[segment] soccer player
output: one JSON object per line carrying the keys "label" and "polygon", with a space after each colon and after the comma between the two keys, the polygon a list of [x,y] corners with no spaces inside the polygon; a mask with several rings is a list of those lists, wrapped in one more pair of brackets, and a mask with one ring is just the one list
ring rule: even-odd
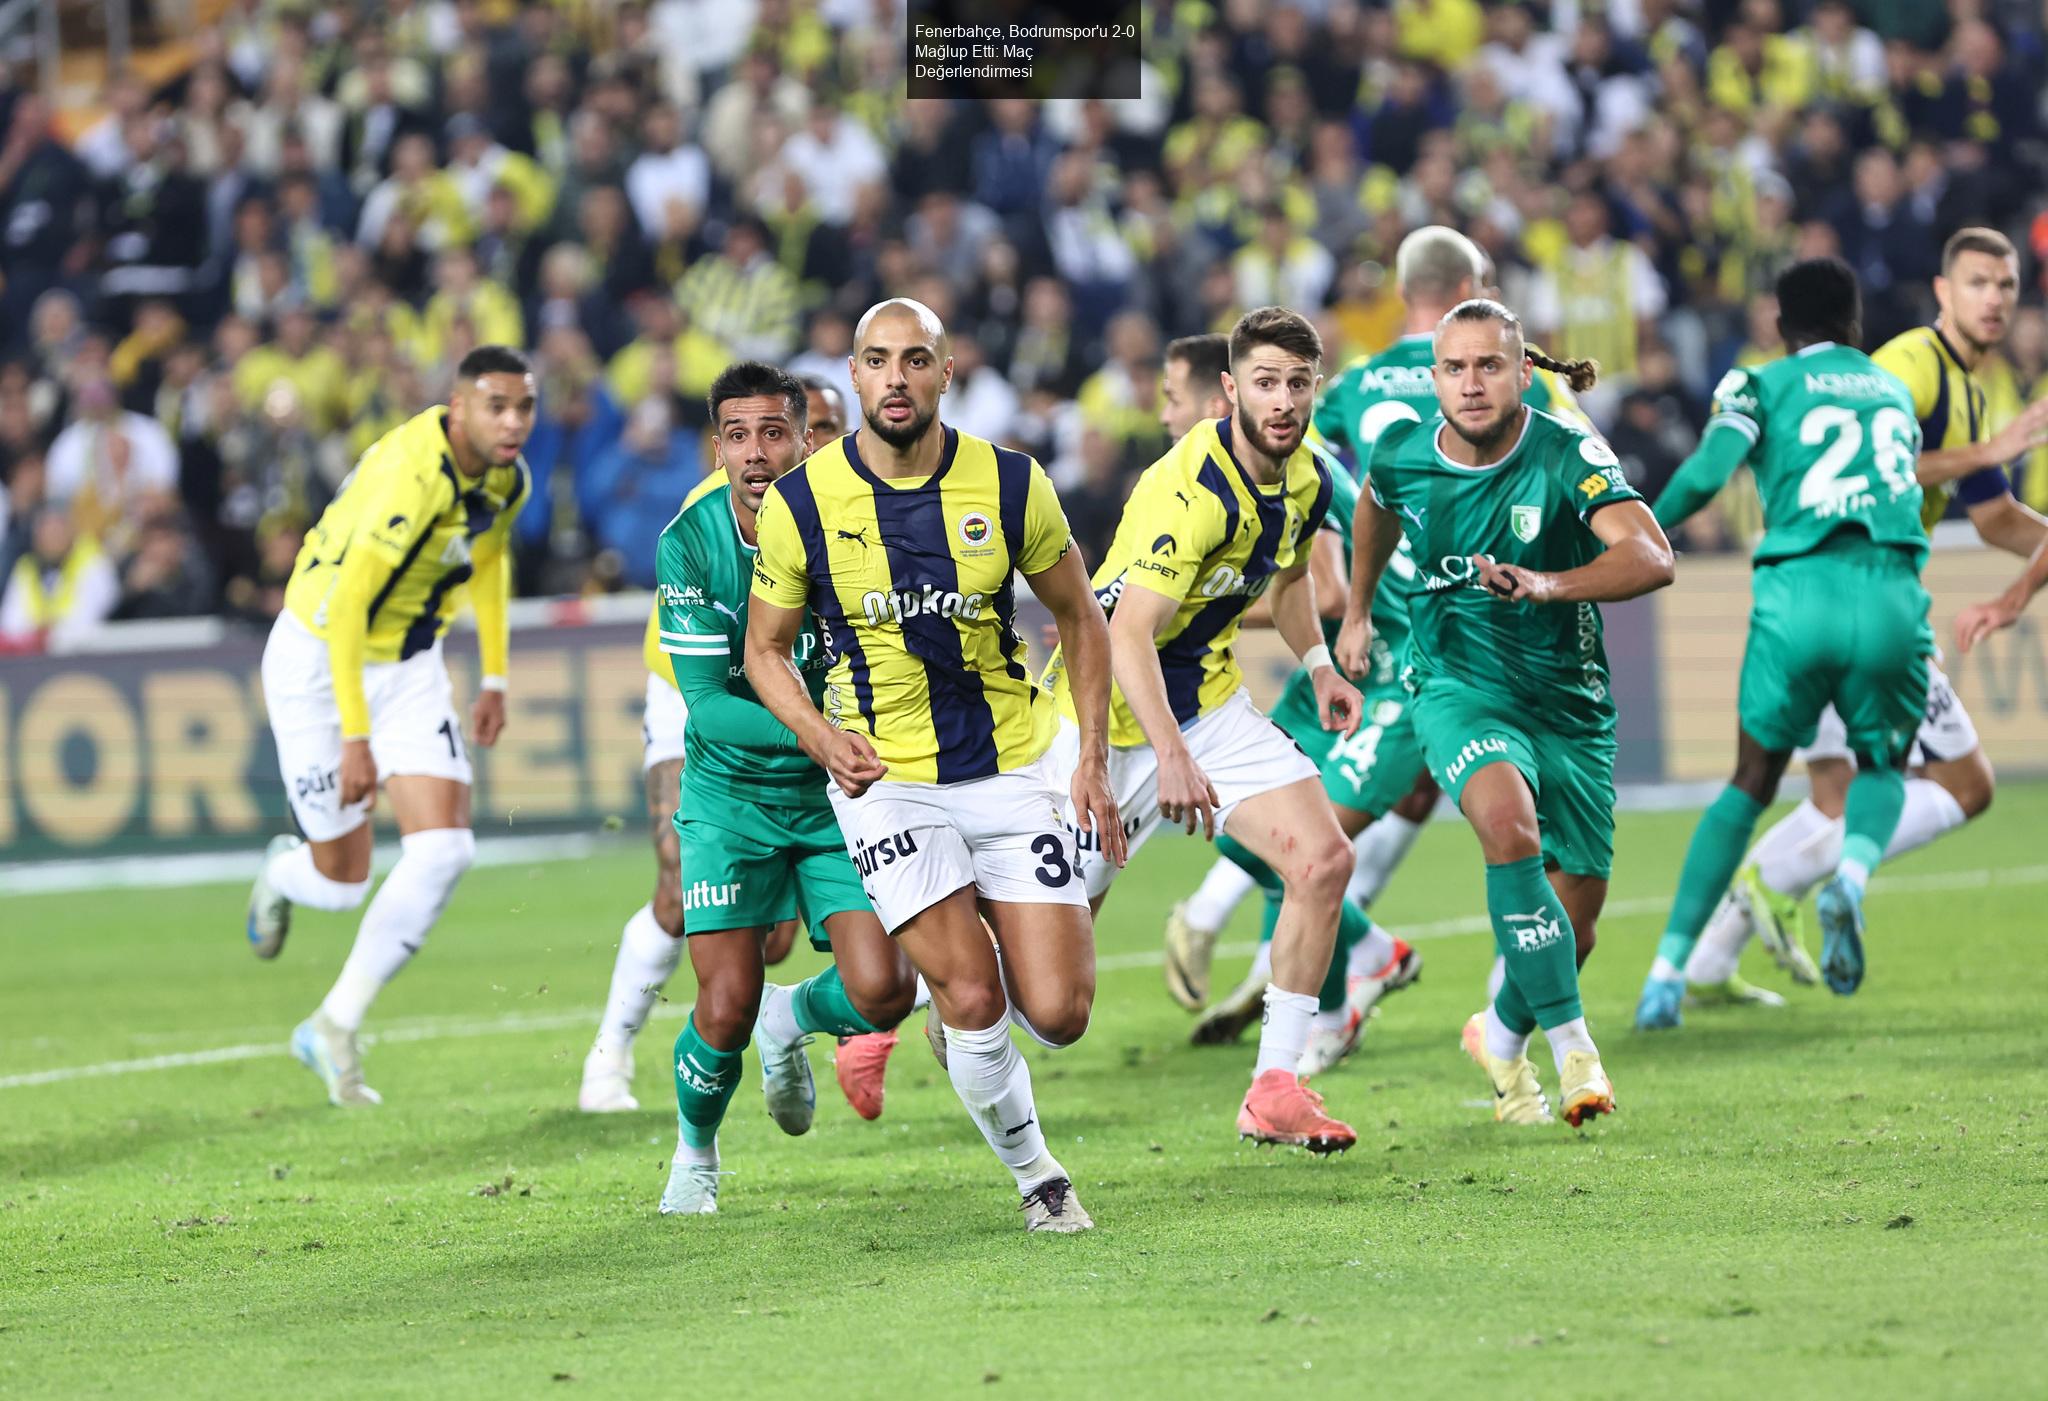
{"label": "soccer player", "polygon": [[1854,273],[1836,258],[1797,262],[1778,278],[1779,323],[1788,355],[1753,371],[1733,370],[1721,382],[1706,435],[1655,504],[1659,524],[1675,525],[1709,502],[1739,466],[1751,465],[1764,506],[1765,533],[1755,552],[1755,597],[1740,683],[1738,753],[1733,777],[1703,815],[1689,848],[1667,926],[1637,1008],[1636,1025],[1644,1030],[1679,1024],[1686,960],[1796,748],[1813,741],[1823,706],[1832,705],[1858,765],[1846,796],[1846,834],[1834,875],[1817,900],[1824,931],[1822,975],[1837,994],[1853,994],[1864,976],[1862,896],[1898,822],[1905,792],[1901,773],[1923,714],[1933,642],[1919,571],[1928,550],[1915,467],[1921,432],[1907,387],[1853,347],[1860,330],[1860,297]]}
{"label": "soccer player", "polygon": [[[606,1005],[594,1043],[584,1062],[578,1104],[585,1113],[630,1112],[640,1107],[631,1089],[634,1040],[680,960],[684,935],[682,895],[679,878],[679,840],[675,824],[688,711],[678,687],[674,666],[660,644],[660,604],[651,604],[643,650],[649,674],[643,721],[643,779],[658,869],[654,897],[628,920],[620,942]],[[896,1038],[893,1032],[843,1039],[833,1062],[842,1088],[862,1116],[873,1120],[881,1111],[882,1071]],[[823,381],[804,380],[810,441],[826,442],[844,432],[845,415],[840,394]],[[773,925],[763,947],[764,964],[774,967],[788,955],[797,929],[794,919]]]}
{"label": "soccer player", "polygon": [[1410,686],[1414,719],[1428,765],[1474,828],[1485,861],[1487,903],[1506,976],[1490,1006],[1467,1022],[1465,1045],[1493,1082],[1496,1120],[1520,1124],[1549,1122],[1551,1112],[1525,1048],[1532,1029],[1543,1027],[1560,1076],[1561,1114],[1572,1125],[1614,1109],[1614,1093],[1584,1019],[1576,977],[1580,946],[1591,948],[1612,865],[1614,716],[1598,603],[1637,597],[1671,582],[1673,556],[1662,532],[1600,438],[1522,402],[1537,364],[1566,374],[1576,390],[1589,387],[1596,370],[1589,362],[1537,361],[1526,347],[1519,318],[1499,302],[1473,299],[1452,308],[1436,330],[1433,378],[1441,413],[1425,423],[1399,422],[1383,431],[1372,450],[1356,539],[1352,594],[1338,648],[1348,668],[1366,662],[1371,608],[1383,573],[1405,534],[1421,579],[1411,601]]}
{"label": "soccer player", "polygon": [[[826,795],[827,776],[804,755],[795,735],[761,705],[734,661],[734,644],[744,644],[763,496],[807,454],[806,394],[787,371],[743,361],[720,372],[708,395],[722,470],[695,489],[660,537],[657,563],[662,643],[690,712],[677,825],[686,938],[699,989],[695,1005],[674,1047],[680,1139],[660,1208],[664,1214],[715,1214],[720,1174],[717,1132],[734,1089],[750,1032],[758,1040],[770,1116],[789,1134],[808,1131],[816,1102],[804,1046],[809,1034],[858,1035],[889,1030],[910,1008],[915,975],[870,908]],[[762,942],[772,925],[800,915],[817,947],[832,952],[833,967],[790,988],[765,983]],[[831,655],[816,622],[797,631],[793,654],[808,687],[821,690]]]}
{"label": "soccer player", "polygon": [[[1028,1230],[1070,1232],[1092,1227],[1066,1170],[1050,1152],[1033,1097],[1029,1068],[1009,1036],[1012,1022],[1050,1047],[1073,1043],[1086,1031],[1094,990],[1093,932],[1076,853],[1045,756],[1054,728],[1053,705],[1036,691],[1015,626],[1014,573],[1021,572],[1052,613],[1075,670],[1084,749],[1069,790],[1083,826],[1120,862],[1124,836],[1107,778],[1108,635],[1053,488],[1035,461],[947,427],[937,413],[952,371],[945,330],[927,306],[898,298],[873,306],[858,323],[850,365],[863,423],[774,484],[762,505],[744,667],[762,702],[831,777],[827,792],[876,913],[924,978],[943,1028],[948,1075],[985,1139],[1017,1181]],[[833,659],[820,706],[806,690],[794,656],[806,607],[815,612]]]}
{"label": "soccer player", "polygon": [[[1139,477],[1092,587],[1108,619],[1116,685],[1111,721],[1110,774],[1134,850],[1165,820],[1212,838],[1219,828],[1278,875],[1283,887],[1256,1069],[1236,1122],[1241,1135],[1325,1153],[1349,1148],[1357,1135],[1329,1114],[1297,1074],[1332,956],[1352,854],[1310,760],[1250,699],[1233,645],[1250,600],[1268,594],[1274,626],[1308,672],[1319,724],[1349,736],[1359,723],[1359,693],[1336,671],[1321,633],[1308,553],[1336,491],[1332,469],[1305,444],[1323,349],[1308,320],[1277,306],[1247,312],[1232,329],[1224,387],[1232,412],[1196,427]],[[1117,874],[1113,863],[1086,862],[1087,893],[1099,903]],[[1048,684],[1072,708],[1080,693],[1057,656],[1048,667]],[[1084,755],[1085,731],[1068,724],[1054,750],[1071,763]]]}
{"label": "soccer player", "polygon": [[[1206,999],[1210,964],[1217,935],[1239,899],[1255,885],[1264,892],[1260,947],[1245,981],[1196,1024],[1192,1038],[1197,1044],[1232,1044],[1260,1014],[1271,973],[1271,948],[1284,892],[1279,877],[1225,832],[1215,838],[1220,856],[1191,899],[1175,906],[1167,919],[1165,970],[1169,993],[1183,1006],[1196,1011]],[[1319,1004],[1299,1072],[1305,1078],[1330,1068],[1356,1048],[1373,1005],[1385,994],[1419,978],[1421,957],[1366,919],[1361,904],[1342,903],[1335,955],[1319,992]],[[1378,712],[1345,740],[1322,727],[1309,672],[1296,670],[1270,717],[1322,770],[1323,782],[1348,832],[1369,823],[1360,792],[1399,763],[1390,757],[1399,743],[1384,743],[1400,712]],[[1186,438],[1204,419],[1225,420],[1233,413],[1222,380],[1229,372],[1229,339],[1219,334],[1178,339],[1167,347],[1162,422],[1176,441]],[[1332,641],[1348,590],[1349,533],[1357,495],[1356,481],[1340,462],[1326,459],[1333,490],[1321,530],[1315,534],[1308,556],[1326,643]],[[1265,594],[1246,607],[1240,626],[1273,626]],[[1322,451],[1310,432],[1310,450]]]}
{"label": "soccer player", "polygon": [[462,358],[449,404],[420,414],[373,443],[304,541],[261,663],[262,686],[287,794],[304,837],[274,837],[249,898],[246,934],[258,957],[275,958],[286,939],[292,905],[339,912],[360,905],[369,891],[372,847],[369,817],[380,781],[401,833],[401,856],[366,910],[341,975],[313,1015],[294,1029],[290,1049],[323,1080],[334,1105],[375,1105],[381,1098],[364,1080],[356,1034],[375,996],[417,952],[475,855],[470,813],[472,774],[442,652],[442,639],[466,591],[476,615],[482,677],[471,715],[474,742],[491,747],[506,723],[510,525],[529,493],[529,475],[520,453],[536,418],[536,383],[525,356],[504,346],[483,346]]}
{"label": "soccer player", "polygon": [[[1903,332],[1873,353],[1874,361],[1906,384],[1922,435],[1916,477],[1924,491],[1922,522],[1931,529],[1958,497],[1983,542],[2025,558],[2048,540],[2048,522],[2014,498],[2004,466],[2048,438],[2048,400],[2036,402],[1994,434],[1987,421],[1985,393],[1974,371],[2005,340],[2019,299],[2019,261],[2011,241],[1991,228],[1964,228],[1947,241],[1933,286],[1940,313],[1933,325]],[[1752,931],[1760,935],[1780,965],[1802,984],[1822,980],[1807,947],[1801,903],[1808,892],[1838,868],[1844,843],[1846,798],[1853,771],[1852,748],[1838,713],[1824,709],[1814,741],[1799,751],[1811,783],[1811,794],[1757,840],[1695,949],[1684,974],[1694,998],[1722,1002],[1759,1000],[1734,976],[1740,951]],[[1996,780],[1969,716],[1939,667],[1936,653],[1902,809],[1885,856],[1888,860],[1924,845],[1982,814],[1992,800]]]}

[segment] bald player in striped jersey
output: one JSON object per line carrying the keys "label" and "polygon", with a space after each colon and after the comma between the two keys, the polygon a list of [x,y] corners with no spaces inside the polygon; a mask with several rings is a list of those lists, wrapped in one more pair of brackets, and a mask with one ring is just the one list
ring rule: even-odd
{"label": "bald player in striped jersey", "polygon": [[525,356],[504,346],[484,346],[463,357],[449,404],[421,413],[373,443],[305,539],[262,659],[262,685],[287,795],[305,840],[283,835],[272,841],[250,897],[246,934],[258,957],[275,958],[285,939],[293,904],[337,912],[362,904],[370,884],[372,839],[369,817],[380,783],[397,819],[402,855],[367,908],[340,976],[316,1012],[293,1031],[291,1050],[324,1084],[335,1105],[373,1105],[381,1096],[364,1083],[356,1034],[375,996],[416,954],[475,854],[470,812],[472,774],[442,652],[442,638],[465,597],[476,613],[482,680],[471,714],[474,742],[489,748],[504,727],[509,645],[510,527],[531,491],[522,450],[535,422],[536,383]]}
{"label": "bald player in striped jersey", "polygon": [[[1273,624],[1310,676],[1315,710],[1324,728],[1350,735],[1360,723],[1360,693],[1336,671],[1320,627],[1309,554],[1336,491],[1330,468],[1305,442],[1320,374],[1321,339],[1304,317],[1270,306],[1244,315],[1232,330],[1224,387],[1233,412],[1202,422],[1140,476],[1093,584],[1109,622],[1117,686],[1111,719],[1111,778],[1135,848],[1165,821],[1213,838],[1219,827],[1279,876],[1284,892],[1275,932],[1257,1064],[1236,1122],[1241,1135],[1327,1154],[1353,1145],[1355,1130],[1330,1116],[1297,1076],[1334,946],[1353,854],[1311,760],[1251,700],[1233,645],[1250,601],[1268,595]],[[1090,859],[1086,872],[1089,895],[1099,901],[1115,876],[1114,865]],[[1078,760],[1084,733],[1065,731],[1055,753]],[[1071,705],[1068,678],[1056,657],[1047,680]]]}
{"label": "bald player in striped jersey", "polygon": [[[981,1132],[1017,1182],[1029,1230],[1076,1231],[1092,1227],[1066,1169],[1051,1155],[1033,1098],[1030,1073],[1010,1036],[1012,1022],[1050,1047],[1074,1043],[1087,1028],[1094,990],[1093,931],[1076,850],[1061,810],[1068,798],[1117,862],[1124,842],[1107,772],[1108,632],[1050,481],[1032,459],[954,430],[937,417],[952,365],[943,324],[922,303],[896,298],[870,309],[857,325],[851,367],[863,424],[773,484],[762,504],[744,671],[759,698],[831,778],[828,794],[872,907],[924,978],[943,1028],[947,1073]],[[1036,688],[1015,623],[1014,574],[1021,573],[1050,610],[1073,665],[1082,754],[1063,794],[1045,757],[1055,729],[1054,704]],[[809,700],[791,652],[807,609],[815,614],[833,657],[820,709]]]}
{"label": "bald player in striped jersey", "polygon": [[[1959,499],[1978,537],[1995,548],[2029,558],[2048,540],[2048,521],[2015,498],[2005,467],[2048,438],[2048,400],[2038,401],[1995,432],[1987,420],[1986,397],[1974,371],[2006,339],[2019,301],[2019,254],[2006,236],[1991,228],[1964,228],[1947,240],[1934,290],[1940,311],[1935,323],[1901,333],[1874,352],[1871,358],[1906,384],[1923,438],[1915,475],[1924,492],[1922,523],[1930,530]],[[1844,841],[1846,795],[1856,767],[1842,722],[1830,705],[1813,744],[1797,752],[1811,781],[1811,793],[1753,846],[1683,970],[1694,1003],[1771,1002],[1735,977],[1740,951],[1753,931],[1798,983],[1821,981],[1804,929],[1803,898],[1837,869]],[[1889,861],[1977,818],[1991,804],[1996,778],[1970,718],[1939,664],[1930,665],[1927,702],[1913,751],[1903,810],[1883,856]]]}

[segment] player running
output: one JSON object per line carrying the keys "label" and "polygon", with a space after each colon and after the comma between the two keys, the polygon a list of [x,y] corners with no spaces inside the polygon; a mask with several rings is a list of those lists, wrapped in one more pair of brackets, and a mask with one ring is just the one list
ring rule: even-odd
{"label": "player running", "polygon": [[[1247,979],[1196,1024],[1191,1038],[1198,1044],[1232,1044],[1260,1014],[1271,973],[1271,947],[1284,892],[1280,877],[1227,834],[1217,835],[1218,859],[1191,900],[1175,906],[1167,921],[1165,966],[1168,991],[1185,1007],[1197,1011],[1206,998],[1210,964],[1217,935],[1241,896],[1256,886],[1263,891],[1261,941]],[[1323,983],[1299,1073],[1306,1079],[1333,1066],[1356,1049],[1373,1006],[1385,993],[1411,984],[1420,974],[1421,956],[1371,923],[1359,903],[1342,902],[1335,951]],[[1339,822],[1368,820],[1344,807],[1358,802],[1358,785],[1385,767],[1377,760],[1394,716],[1365,709],[1370,722],[1346,739],[1322,728],[1310,674],[1297,668],[1270,717],[1322,770],[1324,785],[1338,809]],[[1204,419],[1227,419],[1232,411],[1222,380],[1229,371],[1229,339],[1219,334],[1178,339],[1167,347],[1162,421],[1177,442],[1195,430]],[[1324,454],[1333,489],[1322,529],[1314,535],[1308,557],[1326,641],[1331,643],[1348,589],[1349,534],[1358,491],[1354,477],[1315,443],[1312,429],[1308,446]],[[1242,627],[1272,627],[1268,595],[1261,594],[1244,610]]]}
{"label": "player running", "polygon": [[423,412],[373,443],[305,539],[261,661],[262,685],[287,796],[304,837],[273,837],[248,902],[247,937],[258,957],[276,958],[286,938],[293,904],[337,912],[361,905],[370,885],[372,840],[369,818],[380,782],[396,816],[402,855],[367,908],[341,974],[315,1013],[292,1032],[291,1049],[324,1082],[335,1105],[372,1105],[382,1099],[364,1080],[356,1033],[376,995],[418,951],[476,853],[470,811],[472,775],[441,644],[466,591],[476,615],[482,680],[470,716],[475,743],[490,748],[504,728],[509,640],[509,527],[530,491],[521,451],[533,427],[538,396],[526,357],[505,346],[483,346],[462,358],[449,404]]}
{"label": "player running", "polygon": [[[1915,475],[1924,492],[1921,522],[1930,529],[1947,511],[1952,497],[1961,499],[1976,533],[1988,544],[2027,558],[2048,539],[2048,522],[2014,498],[2004,466],[2048,438],[2048,400],[2038,401],[1994,434],[1987,420],[1986,397],[1974,371],[2006,339],[2019,295],[2019,261],[2006,236],[1989,228],[1965,228],[1947,240],[1934,290],[1941,312],[1933,325],[1903,332],[1871,356],[1906,385],[1922,435]],[[1737,873],[1735,886],[1717,907],[1684,972],[1693,999],[1723,1003],[1764,1000],[1734,976],[1740,953],[1752,931],[1760,935],[1781,966],[1802,984],[1821,981],[1804,936],[1804,895],[1838,868],[1844,843],[1846,796],[1853,772],[1852,748],[1834,708],[1823,710],[1814,741],[1799,751],[1811,783],[1811,795],[1760,837]],[[1941,669],[1936,652],[1902,807],[1885,859],[1917,849],[1980,815],[1991,803],[1996,779],[1970,718]]]}
{"label": "player running", "polygon": [[[594,1044],[585,1058],[577,1105],[586,1113],[630,1112],[640,1108],[632,1089],[634,1041],[681,958],[684,934],[676,822],[688,710],[677,684],[674,666],[660,645],[660,604],[650,605],[643,650],[648,673],[643,721],[643,782],[657,864],[657,878],[653,898],[628,920],[621,938],[606,1003]],[[866,1053],[850,1052],[845,1039],[834,1062],[842,1089],[865,1119],[880,1116],[883,1064],[895,1043],[893,1031],[872,1038],[852,1038]],[[805,380],[810,441],[825,442],[845,431],[841,395],[820,381]],[[774,924],[764,942],[764,964],[774,967],[788,955],[796,933],[795,920]],[[717,473],[727,471],[721,456]]]}
{"label": "player running", "polygon": [[1638,1029],[1678,1026],[1686,960],[1796,748],[1813,741],[1824,706],[1831,706],[1858,764],[1846,796],[1846,834],[1834,875],[1818,899],[1824,931],[1822,975],[1837,994],[1853,994],[1864,976],[1862,896],[1899,820],[1904,798],[1903,768],[1925,705],[1933,642],[1919,571],[1928,549],[1914,469],[1921,433],[1906,386],[1852,346],[1860,332],[1860,297],[1854,273],[1837,259],[1795,263],[1778,280],[1779,322],[1788,356],[1752,371],[1733,370],[1721,381],[1706,436],[1657,501],[1659,524],[1675,525],[1709,502],[1739,466],[1751,465],[1764,506],[1765,532],[1755,552],[1755,597],[1740,686],[1738,753],[1734,776],[1703,815],[1689,848],[1669,921],[1636,1011]]}
{"label": "player running", "polygon": [[[1053,705],[1037,694],[1015,626],[1014,572],[1022,572],[1050,611],[1075,662],[1084,751],[1069,789],[1083,825],[1121,861],[1123,836],[1107,777],[1108,635],[1050,481],[1031,458],[955,431],[937,418],[952,366],[940,320],[922,303],[897,298],[872,307],[857,326],[851,368],[864,423],[775,483],[763,504],[744,665],[758,696],[832,779],[826,790],[876,913],[926,980],[943,1029],[948,1076],[990,1146],[1016,1179],[1029,1230],[1072,1232],[1093,1226],[1040,1127],[1028,1066],[1009,1036],[1012,1021],[1049,1047],[1074,1043],[1087,1028],[1094,990],[1093,934],[1077,858],[1045,756],[1054,728]],[[793,659],[806,607],[816,612],[833,658],[819,709]]]}
{"label": "player running", "polygon": [[[810,1034],[853,1035],[886,1031],[910,1009],[915,975],[868,905],[826,795],[826,775],[803,754],[796,737],[761,704],[733,659],[745,639],[763,496],[807,453],[806,395],[794,377],[769,365],[743,361],[720,372],[708,397],[723,471],[696,488],[660,537],[657,567],[662,643],[690,712],[680,806],[676,814],[687,942],[698,985],[697,1001],[674,1047],[680,1139],[660,1208],[664,1214],[715,1214],[720,1179],[717,1131],[740,1077],[741,1060],[750,1032],[758,1042],[768,1111],[785,1133],[802,1134],[811,1124],[816,1099],[804,1047]],[[763,940],[773,924],[801,917],[816,948],[832,952],[833,967],[790,988],[764,983]],[[794,654],[808,688],[821,691],[830,658],[822,630],[813,623],[796,631]]]}
{"label": "player running", "polygon": [[[1383,574],[1405,534],[1421,581],[1411,601],[1410,682],[1414,720],[1431,771],[1471,822],[1485,859],[1487,902],[1506,975],[1492,1004],[1467,1023],[1465,1045],[1493,1082],[1497,1121],[1547,1123],[1551,1112],[1525,1048],[1532,1029],[1543,1027],[1560,1074],[1561,1114],[1572,1125],[1614,1109],[1614,1093],[1584,1019],[1575,965],[1593,940],[1612,865],[1614,718],[1598,603],[1634,598],[1671,582],[1673,556],[1661,530],[1599,438],[1522,402],[1536,364],[1515,314],[1497,301],[1472,299],[1451,309],[1437,330],[1433,373],[1441,415],[1426,423],[1396,422],[1375,442],[1360,508],[1352,592],[1338,649],[1350,668],[1368,659],[1371,609]],[[1544,360],[1585,387],[1595,367]]]}
{"label": "player running", "polygon": [[[1321,338],[1302,316],[1273,306],[1245,314],[1231,332],[1225,388],[1233,412],[1201,423],[1139,477],[1093,586],[1108,621],[1117,682],[1111,721],[1110,773],[1134,850],[1165,820],[1209,837],[1222,829],[1279,876],[1283,889],[1256,1067],[1237,1120],[1241,1135],[1325,1153],[1349,1148],[1357,1136],[1329,1114],[1297,1074],[1332,954],[1352,854],[1310,760],[1251,700],[1232,645],[1251,599],[1269,594],[1273,624],[1309,674],[1319,723],[1349,736],[1359,724],[1359,694],[1335,669],[1321,633],[1308,553],[1336,491],[1332,469],[1304,444],[1319,374]],[[1099,903],[1117,873],[1113,863],[1092,859],[1085,864],[1088,894]],[[1084,733],[1069,723],[1054,750],[1069,764],[1083,754]],[[1056,656],[1046,681],[1071,711],[1075,689]]]}

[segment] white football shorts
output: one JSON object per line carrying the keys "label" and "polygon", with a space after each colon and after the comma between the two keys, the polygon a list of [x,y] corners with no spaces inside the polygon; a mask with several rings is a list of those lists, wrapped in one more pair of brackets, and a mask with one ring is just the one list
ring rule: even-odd
{"label": "white football shorts", "polygon": [[[1248,691],[1241,689],[1220,706],[1186,726],[1182,732],[1192,757],[1209,779],[1220,799],[1214,820],[1219,833],[1233,810],[1242,801],[1305,779],[1319,779],[1319,769],[1287,735],[1253,704]],[[1158,766],[1155,752],[1150,744],[1109,750],[1109,775],[1132,856],[1163,822],[1158,799]],[[1060,732],[1050,752],[1062,794],[1062,809],[1081,851],[1086,888],[1091,899],[1109,889],[1118,868],[1101,857],[1094,834],[1080,834],[1067,790],[1078,762],[1080,737],[1077,725],[1063,717]]]}
{"label": "white football shorts", "polygon": [[[261,661],[261,681],[283,782],[296,820],[309,841],[329,841],[349,833],[366,820],[370,801],[344,806],[339,801],[338,769],[342,750],[341,726],[334,695],[327,644],[287,612],[273,626]],[[364,687],[369,709],[371,751],[380,780],[395,775],[423,775],[471,784],[474,779],[439,640],[403,662],[364,665]]]}
{"label": "white football shorts", "polygon": [[1053,785],[1047,755],[1024,767],[974,780],[944,784],[880,780],[857,798],[847,798],[834,782],[827,791],[859,877],[881,923],[891,934],[919,913],[961,889],[972,886],[981,898],[1006,903],[1087,905],[1073,841],[1062,818],[1060,790]]}
{"label": "white football shorts", "polygon": [[650,672],[648,676],[643,721],[643,772],[665,762],[683,760],[685,756],[685,730],[687,719],[687,707],[677,687]]}
{"label": "white football shorts", "polygon": [[[1927,702],[1909,762],[1914,766],[1960,759],[1979,748],[1980,738],[1968,713],[1942,669],[1930,662]],[[1795,752],[1795,758],[1803,762],[1832,759],[1853,759],[1843,724],[1832,704],[1820,714],[1815,742]]]}

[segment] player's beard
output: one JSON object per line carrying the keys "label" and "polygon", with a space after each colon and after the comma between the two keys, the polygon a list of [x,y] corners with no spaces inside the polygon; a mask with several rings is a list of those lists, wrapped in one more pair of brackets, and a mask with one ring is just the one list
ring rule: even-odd
{"label": "player's beard", "polygon": [[1238,428],[1247,444],[1264,455],[1277,461],[1289,456],[1300,443],[1300,436],[1297,432],[1293,446],[1282,448],[1272,443],[1258,425],[1241,406],[1236,415]]}
{"label": "player's beard", "polygon": [[1446,415],[1446,421],[1453,431],[1473,448],[1483,462],[1497,461],[1508,444],[1507,439],[1521,408],[1520,401],[1516,400],[1489,422],[1485,429],[1476,432],[1468,429],[1457,417]]}
{"label": "player's beard", "polygon": [[864,410],[865,423],[882,441],[898,451],[904,450],[922,439],[936,418],[936,406],[929,409],[918,409],[913,400],[914,416],[903,425],[891,425],[881,418],[877,412]]}

